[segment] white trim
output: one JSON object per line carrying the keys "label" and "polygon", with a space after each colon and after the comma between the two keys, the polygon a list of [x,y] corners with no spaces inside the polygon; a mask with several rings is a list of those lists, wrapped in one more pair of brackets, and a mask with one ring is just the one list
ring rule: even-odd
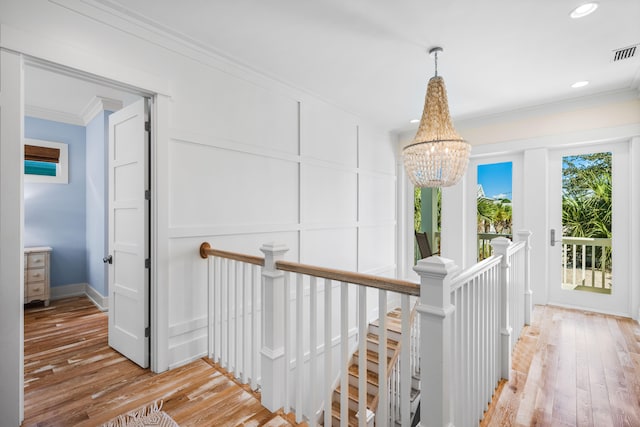
{"label": "white trim", "polygon": [[86,284],[85,294],[94,304],[100,310],[104,312],[108,311],[108,304],[109,300],[108,296],[103,296],[94,288],[90,284]]}
{"label": "white trim", "polygon": [[57,300],[79,296],[86,296],[99,310],[104,312],[108,311],[108,297],[102,295],[88,283],[79,283],[75,284],[70,284],[52,287],[50,289],[50,300]]}
{"label": "white trim", "polygon": [[120,110],[123,106],[123,101],[99,96],[94,96],[83,109],[81,114],[83,126],[87,126],[96,116],[106,110],[114,112]]}
{"label": "white trim", "polygon": [[69,124],[79,126],[85,126],[83,118],[78,115],[47,108],[31,105],[25,105],[25,116]]}
{"label": "white trim", "polygon": [[47,176],[27,174],[23,172],[24,178],[24,182],[31,183],[43,183],[68,184],[68,145],[65,143],[50,141],[24,138],[22,146],[24,151],[24,145],[30,145],[60,149],[58,162],[56,165],[56,176]]}

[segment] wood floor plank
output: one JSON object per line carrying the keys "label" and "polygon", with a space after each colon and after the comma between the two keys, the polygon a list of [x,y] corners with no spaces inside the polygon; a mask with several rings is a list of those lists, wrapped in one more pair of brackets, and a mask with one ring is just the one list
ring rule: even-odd
{"label": "wood floor plank", "polygon": [[179,368],[160,374],[155,374],[139,367],[109,347],[107,341],[108,316],[101,312],[86,298],[78,297],[51,302],[50,307],[34,304],[25,307],[25,420],[22,426],[50,427],[54,426],[95,427],[121,414],[159,400],[163,400],[163,409],[182,426],[294,426],[279,414],[272,413],[261,405],[257,394],[238,384],[224,371],[208,360],[200,359]]}
{"label": "wood floor plank", "polygon": [[480,425],[485,426],[618,426],[640,426],[640,328],[637,322],[630,319],[550,306],[535,306],[532,325],[524,328],[523,334],[514,351],[511,378],[496,394]]}

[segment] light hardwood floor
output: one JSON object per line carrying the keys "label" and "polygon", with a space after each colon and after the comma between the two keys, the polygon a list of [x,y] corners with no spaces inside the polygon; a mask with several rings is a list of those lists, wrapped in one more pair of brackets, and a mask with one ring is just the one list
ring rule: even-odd
{"label": "light hardwood floor", "polygon": [[520,341],[515,348],[510,381],[502,385],[480,426],[591,426],[595,427],[624,426],[640,426],[640,328],[637,322],[624,318],[550,306],[535,306],[533,324],[524,330]]}
{"label": "light hardwood floor", "polygon": [[107,314],[100,312],[87,298],[79,297],[51,302],[49,307],[37,306],[25,307],[25,426],[98,426],[118,415],[163,398],[165,411],[181,426],[291,426],[286,419],[265,409],[256,396],[238,385],[212,363],[203,359],[159,375],[140,368],[109,347],[107,343]]}

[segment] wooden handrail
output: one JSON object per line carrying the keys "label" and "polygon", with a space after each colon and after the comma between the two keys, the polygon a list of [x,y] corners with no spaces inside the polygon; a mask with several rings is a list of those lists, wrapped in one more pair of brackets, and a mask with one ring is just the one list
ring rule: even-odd
{"label": "wooden handrail", "polygon": [[397,279],[387,278],[371,275],[321,267],[302,264],[286,261],[276,261],[276,268],[280,270],[309,275],[332,280],[360,285],[385,290],[416,296],[420,296],[420,288],[419,284]]}
{"label": "wooden handrail", "polygon": [[261,257],[220,250],[211,248],[210,244],[207,242],[203,242],[200,246],[200,255],[204,260],[209,256],[215,256],[230,259],[255,265],[264,266],[264,257]]}

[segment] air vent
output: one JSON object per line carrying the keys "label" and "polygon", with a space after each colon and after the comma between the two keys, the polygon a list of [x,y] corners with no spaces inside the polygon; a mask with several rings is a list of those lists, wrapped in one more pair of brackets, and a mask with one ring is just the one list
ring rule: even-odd
{"label": "air vent", "polygon": [[617,49],[613,51],[613,57],[612,61],[615,62],[627,59],[633,58],[636,54],[638,45],[632,45],[634,46],[624,47],[626,48]]}

